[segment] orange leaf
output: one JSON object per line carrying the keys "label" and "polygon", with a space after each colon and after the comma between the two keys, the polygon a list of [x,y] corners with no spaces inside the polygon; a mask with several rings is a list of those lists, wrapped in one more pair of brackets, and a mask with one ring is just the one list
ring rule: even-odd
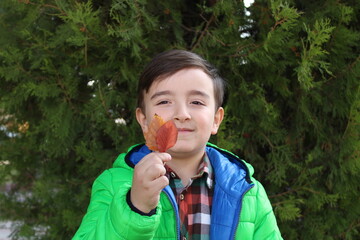
{"label": "orange leaf", "polygon": [[155,114],[153,119],[150,124],[147,132],[144,133],[146,144],[150,150],[164,152],[168,149],[175,145],[177,138],[177,129],[173,121],[164,122],[164,121],[161,117],[156,114]]}
{"label": "orange leaf", "polygon": [[163,124],[157,132],[156,139],[156,141],[157,145],[160,152],[166,152],[169,148],[173,147],[176,143],[178,134],[178,131],[174,122],[172,121],[167,121],[164,125]]}
{"label": "orange leaf", "polygon": [[159,116],[156,114],[155,114],[148,128],[148,131],[144,133],[144,137],[146,142],[146,144],[150,150],[157,151],[158,151],[156,140],[156,134],[159,128],[165,123],[163,119]]}

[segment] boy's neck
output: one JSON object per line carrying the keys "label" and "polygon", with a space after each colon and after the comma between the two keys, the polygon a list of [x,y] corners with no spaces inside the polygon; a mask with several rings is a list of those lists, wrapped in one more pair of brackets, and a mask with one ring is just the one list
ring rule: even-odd
{"label": "boy's neck", "polygon": [[200,153],[195,156],[183,158],[172,158],[172,160],[168,162],[167,163],[167,164],[177,175],[182,181],[183,185],[187,186],[191,178],[196,175],[200,164],[203,158],[205,152],[201,152],[203,153]]}

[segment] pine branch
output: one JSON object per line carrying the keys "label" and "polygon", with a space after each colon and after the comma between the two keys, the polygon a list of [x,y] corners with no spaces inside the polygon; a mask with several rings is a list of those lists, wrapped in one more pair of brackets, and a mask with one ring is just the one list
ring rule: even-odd
{"label": "pine branch", "polygon": [[201,33],[201,34],[194,45],[191,47],[191,51],[192,51],[198,47],[203,38],[206,34],[208,32],[208,28],[209,28],[211,23],[215,20],[215,16],[213,13],[209,20],[205,20],[206,22],[205,28],[204,29]]}
{"label": "pine branch", "polygon": [[221,44],[222,46],[226,47],[230,46],[229,45],[218,39],[212,34],[209,32],[208,31],[208,35],[212,37],[215,41]]}
{"label": "pine branch", "polygon": [[57,74],[57,78],[56,76],[58,86],[60,86],[65,97],[66,102],[68,103],[72,110],[76,111],[77,113],[78,111],[75,106],[72,102],[72,100],[69,94],[68,93],[65,85],[62,81],[58,73]]}
{"label": "pine branch", "polygon": [[19,0],[20,3],[30,4],[31,5],[35,5],[45,8],[49,8],[58,10],[61,14],[61,15],[66,16],[67,14],[62,9],[57,6],[50,4],[43,4],[30,2],[30,0]]}
{"label": "pine branch", "polygon": [[339,235],[342,239],[346,239],[349,234],[352,230],[357,228],[360,227],[360,219],[356,219],[358,220],[353,221],[350,225],[346,231]]}
{"label": "pine branch", "polygon": [[237,54],[239,53],[230,55],[228,56],[232,58],[241,57],[247,57],[252,53],[259,49],[259,48],[263,47],[263,44],[257,44],[251,43],[249,44],[240,46],[240,47],[236,49],[236,52],[240,52],[244,50],[242,49],[250,48],[250,50],[245,54]]}
{"label": "pine branch", "polygon": [[285,18],[282,19],[275,22],[274,26],[271,27],[271,32],[275,31],[275,29],[288,20]]}
{"label": "pine branch", "polygon": [[292,199],[287,200],[281,201],[274,203],[270,204],[272,205],[272,207],[280,206],[278,205],[283,205],[287,203],[293,203],[294,200]]}
{"label": "pine branch", "polygon": [[280,193],[272,195],[269,195],[270,200],[272,198],[276,198],[290,194],[294,192],[298,192],[297,191],[296,189],[290,189],[290,190]]}
{"label": "pine branch", "polygon": [[88,32],[86,28],[86,25],[84,25],[85,37],[84,52],[85,66],[88,66],[88,36],[87,32]]}
{"label": "pine branch", "polygon": [[272,149],[276,148],[275,147],[267,136],[262,132],[260,132],[260,135],[263,136],[268,143],[271,148]]}
{"label": "pine branch", "polygon": [[99,95],[101,103],[105,111],[105,112],[109,119],[112,119],[111,114],[110,116],[109,110],[106,106],[106,104],[101,88],[99,83],[98,87],[99,91]]}
{"label": "pine branch", "polygon": [[341,79],[343,76],[351,71],[352,71],[353,67],[359,62],[360,58],[360,56],[358,56],[355,60],[346,66],[346,68],[345,68],[337,75],[331,75],[330,78],[326,81],[329,82],[335,79]]}
{"label": "pine branch", "polygon": [[[356,106],[356,105],[350,108],[349,114],[347,118],[348,119],[345,130],[344,131],[342,137],[343,141],[346,137],[346,136],[350,135],[349,131],[350,127],[355,126],[360,124],[359,122],[353,122],[356,121],[353,116],[354,114],[353,110],[354,111],[355,111],[357,115],[360,113],[360,109],[359,108],[360,106]],[[360,101],[360,84],[357,89],[357,94],[355,98],[356,99],[354,104],[355,104],[359,105]]]}

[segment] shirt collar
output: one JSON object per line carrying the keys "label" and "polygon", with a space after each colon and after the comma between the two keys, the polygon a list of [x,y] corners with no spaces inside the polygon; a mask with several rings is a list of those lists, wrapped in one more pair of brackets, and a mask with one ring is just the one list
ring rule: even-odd
{"label": "shirt collar", "polygon": [[[197,174],[191,178],[192,181],[197,178],[201,178],[202,177],[206,178],[206,183],[208,188],[211,189],[213,188],[213,169],[208,156],[205,151],[203,158],[200,163],[198,169]],[[167,174],[165,174],[169,177],[176,178],[178,178],[178,177],[174,171],[167,165],[165,165],[166,170]]]}

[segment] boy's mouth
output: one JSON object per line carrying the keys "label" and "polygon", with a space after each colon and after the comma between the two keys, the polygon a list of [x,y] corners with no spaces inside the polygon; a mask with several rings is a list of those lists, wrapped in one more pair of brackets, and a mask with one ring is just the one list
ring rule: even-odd
{"label": "boy's mouth", "polygon": [[185,128],[178,128],[178,132],[181,133],[181,132],[184,133],[189,132],[193,132],[194,130],[193,129]]}

